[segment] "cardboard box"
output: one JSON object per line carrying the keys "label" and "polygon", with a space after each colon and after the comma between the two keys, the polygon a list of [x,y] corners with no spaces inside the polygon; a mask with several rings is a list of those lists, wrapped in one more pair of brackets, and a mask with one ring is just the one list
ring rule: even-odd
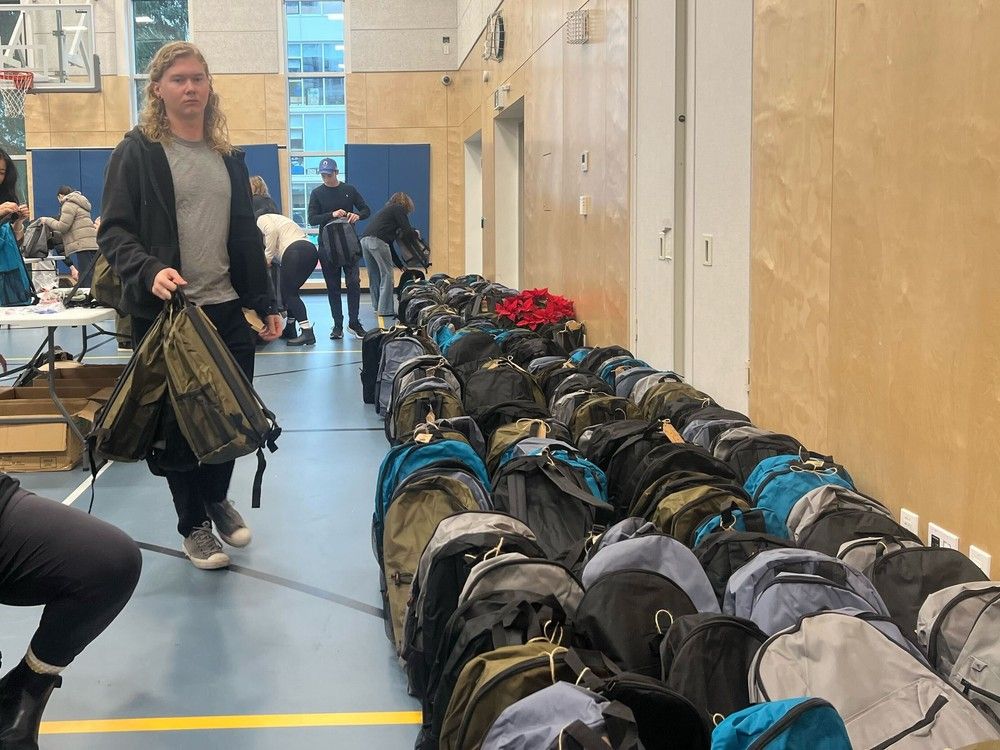
{"label": "cardboard box", "polygon": [[[55,387],[56,395],[61,399],[88,399],[104,404],[109,398],[114,386],[102,386],[98,384],[82,384],[57,382]],[[47,384],[44,379],[34,381],[33,386],[17,387],[0,387],[0,402],[16,399],[41,400],[49,400],[50,396]]]}
{"label": "cardboard box", "polygon": [[[54,379],[57,384],[73,385],[90,387],[96,386],[95,391],[110,385],[114,385],[124,370],[126,365],[80,365],[76,363],[77,367],[57,368],[54,374]],[[33,387],[47,387],[48,371],[37,371],[29,384]]]}
{"label": "cardboard box", "polygon": [[[59,415],[57,408],[50,400],[20,399],[0,399],[0,470],[22,472],[70,470],[79,463],[83,452],[83,446],[65,423],[42,423],[2,424],[3,417],[50,417]],[[84,436],[90,431],[99,405],[88,399],[67,399],[62,402]]]}

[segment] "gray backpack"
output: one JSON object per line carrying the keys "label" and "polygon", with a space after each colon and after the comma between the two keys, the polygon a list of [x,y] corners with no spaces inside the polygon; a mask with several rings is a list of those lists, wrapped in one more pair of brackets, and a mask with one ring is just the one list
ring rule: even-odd
{"label": "gray backpack", "polygon": [[611,701],[582,687],[566,682],[557,683],[518,701],[503,711],[492,724],[481,746],[482,750],[548,750],[552,748],[582,748],[603,747],[609,750],[637,750],[640,746],[637,739],[638,731],[632,711],[622,703]]}
{"label": "gray backpack", "polygon": [[396,335],[385,342],[382,349],[376,380],[376,410],[379,415],[386,415],[389,411],[395,377],[401,366],[410,359],[434,353],[428,350],[428,345],[414,336],[406,335]]}
{"label": "gray backpack", "polygon": [[646,534],[627,538],[611,543],[606,539],[602,541],[604,545],[587,563],[582,572],[582,580],[585,588],[589,589],[597,580],[617,571],[630,570],[640,570],[653,571],[674,582],[684,591],[699,612],[719,612],[718,602],[708,578],[693,552],[677,540],[663,534]]}
{"label": "gray backpack", "polygon": [[746,420],[730,419],[694,419],[683,428],[682,437],[688,442],[699,445],[707,450],[711,451],[713,442],[720,435],[735,427],[750,426]]}
{"label": "gray backpack", "polygon": [[976,709],[944,680],[870,624],[847,614],[827,612],[804,617],[797,626],[770,638],[757,652],[748,675],[751,701],[774,701],[807,695],[828,700],[844,718],[852,745],[858,750],[878,748],[897,750],[941,750],[945,748],[963,748],[974,743],[999,739],[1000,735]]}
{"label": "gray backpack", "polygon": [[899,539],[883,536],[872,536],[846,542],[840,546],[837,557],[856,570],[864,571],[875,562],[879,555],[907,547],[920,547],[924,545],[919,540]]}
{"label": "gray backpack", "polygon": [[875,588],[861,573],[833,557],[812,550],[794,549],[774,549],[759,554],[731,576],[723,600],[723,612],[754,621],[765,633],[773,634],[796,623],[802,616],[821,611],[854,608],[889,617],[889,612]]}
{"label": "gray backpack", "polygon": [[918,641],[926,651],[932,666],[971,701],[996,726],[1000,730],[1000,581],[964,583],[952,586],[930,595],[925,601],[919,612],[917,630]]}
{"label": "gray backpack", "polygon": [[526,592],[539,596],[551,595],[562,605],[565,612],[572,619],[584,594],[583,587],[570,571],[560,564],[549,560],[528,557],[519,553],[504,553],[479,562],[472,568],[457,602],[459,606],[474,598],[485,596],[496,591],[512,591]]}

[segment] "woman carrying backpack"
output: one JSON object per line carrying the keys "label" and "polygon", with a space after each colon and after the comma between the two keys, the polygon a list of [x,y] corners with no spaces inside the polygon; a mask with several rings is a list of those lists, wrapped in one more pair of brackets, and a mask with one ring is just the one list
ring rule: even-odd
{"label": "woman carrying backpack", "polygon": [[414,202],[405,192],[395,192],[384,207],[371,217],[360,241],[369,279],[369,286],[373,308],[378,315],[390,317],[395,314],[393,297],[394,283],[393,273],[394,265],[391,246],[399,232],[420,234],[411,225],[408,217],[414,210]]}

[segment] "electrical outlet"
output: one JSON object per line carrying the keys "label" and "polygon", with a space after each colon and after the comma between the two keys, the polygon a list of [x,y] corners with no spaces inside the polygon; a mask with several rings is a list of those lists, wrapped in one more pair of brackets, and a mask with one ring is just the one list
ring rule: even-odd
{"label": "electrical outlet", "polygon": [[928,545],[934,547],[941,547],[955,550],[959,550],[959,536],[946,530],[934,523],[928,524]]}
{"label": "electrical outlet", "polygon": [[969,559],[978,566],[988,578],[990,576],[991,562],[991,555],[985,551],[973,545],[970,545],[969,552]]}
{"label": "electrical outlet", "polygon": [[903,507],[900,511],[900,524],[906,529],[919,536],[919,518],[918,514]]}

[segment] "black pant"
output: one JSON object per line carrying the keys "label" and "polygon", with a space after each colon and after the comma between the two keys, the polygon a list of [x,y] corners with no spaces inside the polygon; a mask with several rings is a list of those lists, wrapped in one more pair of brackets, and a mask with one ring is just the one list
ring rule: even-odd
{"label": "black pant", "polygon": [[[217,464],[199,464],[169,411],[163,419],[162,429],[166,445],[166,449],[146,461],[153,474],[166,477],[178,517],[177,531],[185,537],[209,518],[205,509],[205,504],[221,502],[226,499],[235,461]],[[253,379],[255,344],[253,332],[245,320],[240,302],[235,301],[202,307],[241,368],[249,379]],[[136,348],[154,321],[133,317],[133,341]]]}
{"label": "black pant", "polygon": [[37,658],[49,665],[65,667],[112,622],[129,600],[138,581],[141,568],[141,557],[137,544],[118,528],[80,511],[23,490],[17,490],[0,515],[0,604],[17,606],[44,606],[40,622],[29,646]]}
{"label": "black pant", "polygon": [[329,303],[335,326],[343,327],[343,312],[340,292],[341,288],[341,272],[346,280],[349,323],[359,323],[360,294],[360,273],[358,259],[350,264],[336,265],[329,249],[321,244],[318,253],[322,271],[326,285]]}
{"label": "black pant", "polygon": [[280,283],[282,300],[290,318],[299,321],[308,320],[308,313],[299,293],[301,287],[315,269],[318,257],[317,248],[307,240],[298,240],[287,247],[281,257],[281,264]]}

